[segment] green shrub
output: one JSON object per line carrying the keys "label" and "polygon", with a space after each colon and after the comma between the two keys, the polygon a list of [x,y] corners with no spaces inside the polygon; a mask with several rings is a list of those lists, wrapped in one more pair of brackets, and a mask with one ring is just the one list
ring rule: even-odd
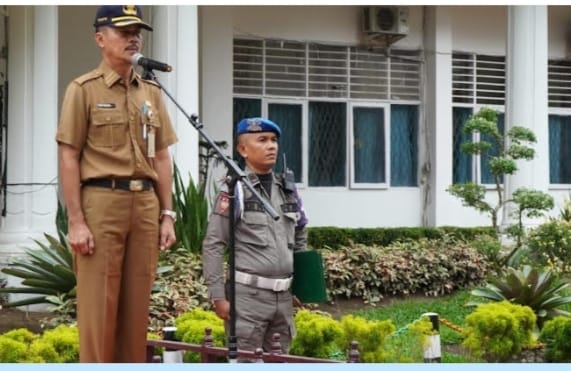
{"label": "green shrub", "polygon": [[25,328],[21,328],[17,329],[14,329],[7,332],[1,336],[10,339],[27,344],[28,345],[30,344],[38,338],[39,338],[39,335],[31,332],[31,331]]}
{"label": "green shrub", "polygon": [[202,250],[202,243],[206,230],[208,218],[208,201],[205,195],[204,184],[196,186],[189,174],[189,182],[187,186],[184,185],[180,172],[176,164],[173,164],[173,183],[174,189],[172,195],[173,207],[177,214],[177,219],[174,225],[177,241],[176,245],[189,252],[200,254]]}
{"label": "green shrub", "polygon": [[48,244],[37,240],[35,242],[39,248],[25,248],[26,258],[13,261],[7,267],[2,269],[3,273],[22,279],[22,286],[0,288],[0,293],[13,293],[37,295],[19,301],[6,303],[5,307],[14,307],[35,304],[50,303],[50,296],[61,296],[71,300],[75,299],[75,292],[76,280],[73,271],[71,250],[62,231],[58,231],[59,240],[48,234],[44,234]]}
{"label": "green shrub", "polygon": [[28,352],[31,359],[34,359],[34,363],[60,363],[60,358],[57,352],[52,343],[47,342],[39,340],[30,345]]}
{"label": "green shrub", "polygon": [[46,362],[69,363],[75,363],[79,361],[79,339],[78,328],[74,326],[73,327],[62,325],[55,328],[45,331],[40,339],[36,340],[35,344],[43,344],[47,348],[52,347],[55,351],[57,355],[56,360],[50,360],[45,357]]}
{"label": "green shrub", "polygon": [[28,345],[23,342],[18,341],[5,336],[0,336],[0,363],[12,363],[21,362],[25,361],[28,355]]}
{"label": "green shrub", "polygon": [[446,226],[441,227],[409,227],[387,228],[350,228],[328,227],[308,227],[308,245],[316,249],[327,248],[334,250],[352,244],[361,244],[371,246],[387,246],[395,242],[424,239],[438,239],[448,236],[451,238],[462,241],[468,241],[472,240],[477,236],[482,235],[496,236],[492,227],[477,227],[473,228]]}
{"label": "green shrub", "polygon": [[423,240],[395,243],[382,249],[375,246],[351,245],[334,251],[321,250],[323,258],[328,292],[330,296],[362,297],[366,303],[376,304],[384,295],[406,295],[421,292],[428,296],[436,296],[450,293],[459,288],[480,284],[485,279],[489,265],[485,257],[467,244],[444,240]]}
{"label": "green shrub", "polygon": [[149,311],[151,322],[149,328],[151,332],[158,332],[163,326],[172,326],[176,317],[190,311],[195,308],[209,309],[211,305],[208,296],[207,288],[204,283],[204,278],[202,274],[202,263],[200,255],[192,254],[185,250],[180,249],[162,255],[159,266],[157,278],[154,283]]}
{"label": "green shrub", "polygon": [[571,362],[571,318],[561,317],[557,317],[554,319],[546,322],[540,334],[539,341],[540,341],[546,344],[545,355],[546,362]]}
{"label": "green shrub", "polygon": [[294,317],[297,333],[292,342],[290,353],[296,355],[328,359],[333,357],[343,350],[341,340],[343,336],[343,330],[340,323],[324,313],[318,313],[307,310],[299,310]]}
{"label": "green shrub", "polygon": [[367,363],[384,362],[388,357],[388,352],[386,348],[387,340],[388,336],[395,331],[395,327],[391,320],[379,321],[370,321],[363,318],[351,315],[346,315],[341,318],[341,324],[344,330],[343,343],[343,349],[349,349],[351,340],[358,340],[361,362]]}
{"label": "green shrub", "polygon": [[524,346],[533,345],[532,335],[536,319],[535,315],[529,307],[503,301],[478,305],[475,311],[466,317],[465,338],[462,345],[471,351],[475,356],[483,358],[491,362],[506,361],[513,355],[519,354]]}
{"label": "green shrub", "polygon": [[469,245],[475,249],[484,256],[490,264],[490,268],[494,271],[499,271],[504,265],[504,257],[501,252],[502,250],[502,244],[500,240],[496,237],[484,234],[475,236],[473,240],[469,241]]}
{"label": "green shrub", "polygon": [[549,266],[559,273],[564,272],[571,272],[571,222],[564,220],[551,220],[538,226],[529,233],[527,241],[530,257],[533,263],[540,266]]}
{"label": "green shrub", "polygon": [[77,327],[72,327],[61,325],[54,329],[47,330],[40,335],[35,334],[24,328],[16,329],[12,330],[0,335],[0,362],[13,362],[25,363],[29,362],[40,363],[76,363],[79,359],[79,340]]}
{"label": "green shrub", "polygon": [[[179,316],[175,321],[175,325],[177,329],[175,334],[175,338],[186,343],[202,344],[205,336],[205,329],[209,326],[212,330],[213,345],[220,347],[225,346],[225,333],[223,320],[217,317],[215,313],[211,311],[206,311],[200,308],[196,308]],[[200,362],[200,354],[192,352],[186,352],[184,355],[184,362]],[[225,361],[222,357],[219,361]]]}

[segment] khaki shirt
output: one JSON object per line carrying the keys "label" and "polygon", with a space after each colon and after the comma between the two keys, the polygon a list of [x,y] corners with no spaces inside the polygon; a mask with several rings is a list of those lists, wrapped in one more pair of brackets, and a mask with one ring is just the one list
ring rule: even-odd
{"label": "khaki shirt", "polygon": [[155,151],[163,149],[176,142],[177,138],[166,110],[160,89],[155,82],[143,80],[136,72],[126,86],[121,77],[102,61],[98,68],[77,78],[68,85],[63,101],[56,138],[57,142],[68,144],[81,151],[80,168],[80,180],[84,181],[91,178],[150,178],[156,181],[158,177],[148,152],[149,133],[154,131],[155,141]]}
{"label": "khaki shirt", "polygon": [[[280,217],[278,221],[273,220],[247,188],[243,187],[244,210],[235,225],[235,268],[239,271],[269,278],[283,278],[290,277],[293,273],[293,251],[306,250],[307,238],[307,232],[305,227],[295,227],[299,216],[297,201],[294,193],[285,189],[282,176],[274,174],[271,195],[271,204]],[[215,206],[210,216],[205,237],[203,243],[203,271],[210,298],[214,300],[225,299],[224,287],[225,279],[223,268],[224,251],[229,241],[229,203],[228,194],[223,191],[218,194]],[[247,168],[246,173],[253,179],[252,183],[257,191],[267,199],[267,195],[256,176]]]}

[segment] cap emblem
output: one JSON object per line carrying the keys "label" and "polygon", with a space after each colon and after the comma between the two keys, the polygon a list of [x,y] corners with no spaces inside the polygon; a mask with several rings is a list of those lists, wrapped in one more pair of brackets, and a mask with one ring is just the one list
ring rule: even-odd
{"label": "cap emblem", "polygon": [[251,120],[248,120],[247,131],[250,132],[257,132],[262,131],[262,126],[260,120],[253,119],[249,119]]}
{"label": "cap emblem", "polygon": [[130,15],[137,16],[137,11],[136,6],[132,5],[125,5],[127,6],[123,6],[123,13],[127,15]]}

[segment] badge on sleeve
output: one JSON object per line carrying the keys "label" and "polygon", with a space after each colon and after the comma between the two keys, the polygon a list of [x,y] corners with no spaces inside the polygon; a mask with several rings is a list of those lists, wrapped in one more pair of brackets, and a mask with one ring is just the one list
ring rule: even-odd
{"label": "badge on sleeve", "polygon": [[230,203],[229,195],[225,192],[220,192],[219,196],[218,196],[214,210],[214,213],[224,216],[229,216],[229,201]]}

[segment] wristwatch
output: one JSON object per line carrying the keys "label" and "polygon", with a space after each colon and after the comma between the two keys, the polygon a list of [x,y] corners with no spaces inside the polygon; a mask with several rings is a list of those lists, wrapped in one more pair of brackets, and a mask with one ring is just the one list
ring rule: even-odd
{"label": "wristwatch", "polygon": [[170,218],[174,221],[172,222],[176,222],[177,216],[176,212],[172,210],[164,209],[160,211],[160,219],[161,219],[165,216],[171,217]]}

